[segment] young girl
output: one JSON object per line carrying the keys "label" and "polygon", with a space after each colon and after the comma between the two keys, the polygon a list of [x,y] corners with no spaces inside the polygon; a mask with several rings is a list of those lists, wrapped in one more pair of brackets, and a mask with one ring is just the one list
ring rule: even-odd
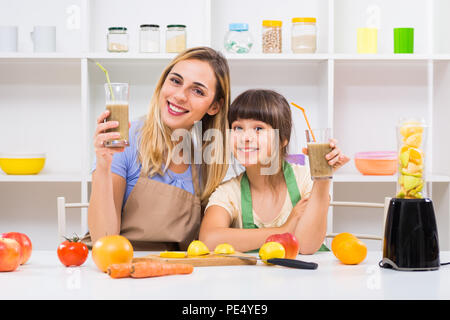
{"label": "young girl", "polygon": [[[210,197],[201,226],[199,239],[211,249],[221,243],[229,243],[238,251],[244,252],[260,248],[269,235],[289,232],[295,235],[299,242],[299,253],[304,254],[312,254],[320,248],[326,233],[327,214],[330,200],[329,194],[330,180],[311,180],[309,167],[289,164],[285,161],[292,128],[292,119],[290,107],[284,97],[274,91],[266,90],[248,90],[237,97],[230,107],[228,118],[231,129],[230,139],[232,151],[235,157],[245,168],[245,172],[219,186]],[[330,139],[331,151],[326,157],[335,170],[350,160],[336,146],[336,140]],[[278,129],[278,140],[275,129]]]}
{"label": "young girl", "polygon": [[[198,47],[188,49],[177,56],[165,69],[156,86],[150,105],[147,117],[141,121],[133,122],[130,129],[130,146],[126,148],[105,148],[105,140],[116,138],[118,134],[104,131],[119,125],[113,121],[104,122],[108,115],[107,110],[98,117],[94,143],[96,155],[96,165],[92,177],[92,189],[88,213],[88,224],[92,244],[102,236],[120,234],[129,239],[135,250],[173,250],[186,249],[190,242],[198,236],[201,214],[201,202],[208,198],[225,176],[227,169],[226,161],[217,152],[217,157],[208,163],[203,163],[199,166],[174,161],[176,144],[172,139],[172,133],[179,129],[190,130],[196,122],[201,122],[202,130],[215,129],[225,134],[228,127],[227,116],[230,95],[229,72],[227,61],[219,52],[207,47]],[[203,149],[211,145],[220,150],[225,149],[225,142],[204,140],[199,147]],[[90,243],[87,236],[85,241]]]}

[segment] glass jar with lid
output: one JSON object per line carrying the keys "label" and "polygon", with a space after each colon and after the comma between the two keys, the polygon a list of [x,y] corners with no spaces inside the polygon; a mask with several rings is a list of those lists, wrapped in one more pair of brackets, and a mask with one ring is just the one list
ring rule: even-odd
{"label": "glass jar with lid", "polygon": [[301,17],[292,19],[291,43],[292,53],[315,53],[317,44],[317,35],[316,18],[312,17]]}
{"label": "glass jar with lid", "polygon": [[282,21],[274,20],[263,20],[262,43],[262,49],[263,53],[282,53]]}
{"label": "glass jar with lid", "polygon": [[125,27],[111,27],[108,29],[107,40],[107,50],[110,52],[127,52],[128,50],[128,37],[127,28]]}
{"label": "glass jar with lid", "polygon": [[253,45],[253,38],[248,30],[249,28],[247,23],[230,23],[229,26],[229,30],[225,37],[224,47],[227,52],[234,53],[248,53],[251,49]]}
{"label": "glass jar with lid", "polygon": [[140,26],[140,52],[145,53],[158,53],[160,50],[160,32],[159,25],[153,24],[144,24]]}
{"label": "glass jar with lid", "polygon": [[186,48],[186,25],[177,25],[173,24],[175,25],[167,25],[166,36],[166,52],[171,53],[178,53],[184,51]]}

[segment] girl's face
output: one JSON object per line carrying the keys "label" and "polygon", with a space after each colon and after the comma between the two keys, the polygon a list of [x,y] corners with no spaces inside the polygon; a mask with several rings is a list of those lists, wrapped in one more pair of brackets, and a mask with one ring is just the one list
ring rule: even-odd
{"label": "girl's face", "polygon": [[214,115],[219,111],[219,106],[217,102],[214,102],[216,82],[215,76],[213,70],[210,65],[206,62],[198,60],[183,60],[174,65],[174,66],[166,78],[159,95],[159,106],[163,123],[173,130],[178,129],[191,129],[195,121],[201,120],[205,114]]}
{"label": "girl's face", "polygon": [[235,158],[245,167],[255,165],[270,166],[273,159],[279,159],[271,151],[277,152],[281,146],[276,145],[279,139],[277,130],[273,129],[271,125],[261,121],[250,119],[238,119],[232,123],[230,136],[231,146]]}

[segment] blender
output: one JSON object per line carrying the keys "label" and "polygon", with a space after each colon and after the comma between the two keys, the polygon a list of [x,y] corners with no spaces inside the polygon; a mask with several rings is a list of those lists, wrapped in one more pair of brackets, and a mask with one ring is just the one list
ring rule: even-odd
{"label": "blender", "polygon": [[414,271],[437,270],[440,266],[438,233],[432,200],[426,196],[425,159],[424,145],[427,128],[423,120],[407,119],[409,120],[401,120],[397,128],[398,151],[398,159],[399,165],[396,197],[391,199],[386,217],[383,250],[383,258],[380,262],[380,267],[389,268],[402,271]]}

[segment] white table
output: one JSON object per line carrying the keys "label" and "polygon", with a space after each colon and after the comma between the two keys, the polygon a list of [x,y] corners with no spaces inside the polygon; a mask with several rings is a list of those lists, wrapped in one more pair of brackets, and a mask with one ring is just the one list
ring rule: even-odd
{"label": "white table", "polygon": [[[353,266],[343,265],[330,252],[320,252],[310,256],[298,256],[298,259],[317,262],[319,266],[317,270],[302,270],[279,267],[270,267],[259,263],[254,266],[197,267],[192,274],[140,279],[125,278],[121,279],[113,279],[98,270],[91,259],[91,254],[83,266],[66,268],[58,260],[56,251],[33,251],[30,261],[13,272],[0,272],[0,300],[7,299],[176,299],[201,300],[281,299],[285,300],[296,299],[450,299],[450,265],[443,266],[437,271],[413,272],[403,272],[379,268],[378,263],[382,256],[381,252],[370,251],[365,261],[359,265]],[[441,252],[441,262],[450,261],[450,252]],[[136,252],[134,256],[143,256],[149,252]]]}

